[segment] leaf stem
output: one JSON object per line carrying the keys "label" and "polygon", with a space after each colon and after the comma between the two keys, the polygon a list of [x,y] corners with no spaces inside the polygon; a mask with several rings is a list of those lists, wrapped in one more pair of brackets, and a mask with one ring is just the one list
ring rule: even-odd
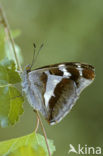
{"label": "leaf stem", "polygon": [[1,21],[4,26],[6,34],[7,34],[7,36],[9,39],[11,43],[14,54],[16,62],[17,65],[20,71],[22,72],[22,68],[18,58],[17,55],[15,48],[15,42],[14,41],[11,33],[10,30],[7,19],[4,12],[2,5],[0,3],[0,11]]}
{"label": "leaf stem", "polygon": [[40,123],[44,136],[47,147],[49,156],[51,156],[51,155],[48,143],[46,132],[45,130],[42,122],[38,111],[36,111],[38,118],[40,122]]}

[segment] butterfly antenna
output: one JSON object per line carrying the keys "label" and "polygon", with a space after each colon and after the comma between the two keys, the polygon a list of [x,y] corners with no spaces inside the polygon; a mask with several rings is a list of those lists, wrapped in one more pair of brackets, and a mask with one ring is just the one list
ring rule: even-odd
{"label": "butterfly antenna", "polygon": [[34,42],[33,46],[34,44],[34,53],[32,62],[31,67],[33,66],[36,61],[39,54],[44,45],[45,44],[41,44],[41,45],[36,55],[35,56],[35,52],[36,46]]}
{"label": "butterfly antenna", "polygon": [[35,60],[35,53],[36,45],[37,44],[33,43],[34,49],[33,57],[31,67],[31,69],[33,65]]}

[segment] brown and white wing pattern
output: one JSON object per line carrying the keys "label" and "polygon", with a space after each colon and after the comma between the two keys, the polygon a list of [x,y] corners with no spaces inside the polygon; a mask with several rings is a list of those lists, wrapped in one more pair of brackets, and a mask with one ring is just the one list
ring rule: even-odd
{"label": "brown and white wing pattern", "polygon": [[39,110],[48,122],[52,125],[57,123],[61,121],[69,112],[75,103],[79,96],[82,90],[88,86],[90,84],[91,84],[94,79],[95,75],[94,72],[94,68],[90,65],[78,63],[74,63],[70,62],[72,63],[67,63],[52,65],[37,69],[26,74],[26,78],[23,82],[23,86],[25,86],[24,83],[27,83],[27,88],[24,87],[24,90],[30,103],[33,107],[34,109]]}

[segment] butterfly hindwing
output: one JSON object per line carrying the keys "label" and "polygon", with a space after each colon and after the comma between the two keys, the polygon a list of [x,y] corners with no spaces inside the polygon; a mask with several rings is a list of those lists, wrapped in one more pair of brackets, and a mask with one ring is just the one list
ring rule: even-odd
{"label": "butterfly hindwing", "polygon": [[29,101],[33,108],[40,111],[45,118],[50,124],[54,124],[59,122],[71,109],[73,105],[74,105],[80,94],[82,90],[86,87],[93,81],[94,77],[94,69],[92,66],[84,64],[76,63],[62,63],[64,64],[59,64],[43,67],[30,72],[26,74],[27,78],[26,80],[28,84],[28,92],[26,93]]}

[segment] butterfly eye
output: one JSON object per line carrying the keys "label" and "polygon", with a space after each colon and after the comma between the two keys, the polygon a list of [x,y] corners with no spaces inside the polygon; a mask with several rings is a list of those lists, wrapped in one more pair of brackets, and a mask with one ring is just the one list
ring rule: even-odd
{"label": "butterfly eye", "polygon": [[31,65],[27,65],[26,68],[27,73],[30,72],[31,72]]}

